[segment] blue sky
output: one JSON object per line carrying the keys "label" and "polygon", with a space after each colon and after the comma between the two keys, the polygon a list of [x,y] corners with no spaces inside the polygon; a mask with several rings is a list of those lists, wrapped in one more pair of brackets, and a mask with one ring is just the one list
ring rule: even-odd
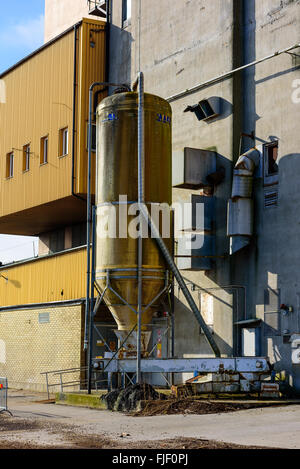
{"label": "blue sky", "polygon": [[24,57],[26,56],[43,44],[44,24],[44,0],[0,0],[0,73],[1,73]]}
{"label": "blue sky", "polygon": [[[0,0],[0,74],[43,44],[44,24],[44,0]],[[17,260],[34,256],[37,252],[37,239],[20,236],[9,236],[0,234],[0,262],[6,263]]]}

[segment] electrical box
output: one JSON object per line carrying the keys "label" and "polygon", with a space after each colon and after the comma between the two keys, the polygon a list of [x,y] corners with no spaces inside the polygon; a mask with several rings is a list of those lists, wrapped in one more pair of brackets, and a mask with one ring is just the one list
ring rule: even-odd
{"label": "electrical box", "polygon": [[210,174],[216,172],[216,152],[208,150],[204,150],[185,147],[183,150],[173,152],[172,159],[172,183],[173,187],[181,188],[196,189],[209,185],[207,178]]}

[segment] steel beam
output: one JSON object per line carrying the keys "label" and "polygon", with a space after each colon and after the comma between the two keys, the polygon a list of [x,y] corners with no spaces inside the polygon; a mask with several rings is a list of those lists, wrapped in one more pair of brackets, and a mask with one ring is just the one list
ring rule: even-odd
{"label": "steel beam", "polygon": [[[265,357],[238,357],[234,358],[189,358],[153,359],[141,359],[141,372],[146,373],[172,373],[195,372],[205,373],[214,372],[265,372],[269,371],[269,366]],[[101,363],[106,372],[114,373],[117,372],[136,373],[136,359],[124,359],[120,360],[116,359],[111,360],[107,359],[94,359],[93,361],[97,368]]]}

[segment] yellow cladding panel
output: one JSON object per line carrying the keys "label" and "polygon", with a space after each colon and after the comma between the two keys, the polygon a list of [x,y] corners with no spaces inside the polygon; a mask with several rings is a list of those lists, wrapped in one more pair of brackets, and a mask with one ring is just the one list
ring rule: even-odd
{"label": "yellow cladding panel", "polygon": [[[80,67],[78,71],[79,94],[78,97],[78,134],[79,140],[78,144],[80,150],[77,154],[77,171],[76,192],[83,194],[87,193],[87,165],[86,163],[88,154],[87,149],[87,139],[89,104],[89,88],[95,82],[104,82],[106,78],[105,75],[105,65],[106,61],[105,52],[105,33],[104,24],[97,21],[85,19],[80,32],[79,44],[80,50]],[[92,188],[95,188],[95,153],[92,153]],[[98,103],[107,95],[107,89],[98,94]],[[94,87],[95,93],[103,88],[102,87]]]}
{"label": "yellow cladding panel", "polygon": [[[2,217],[70,196],[72,192],[72,143],[73,121],[74,63],[74,29],[71,30],[44,47],[0,77],[6,84],[6,103],[0,103],[0,222]],[[86,181],[80,181],[81,176],[86,179],[86,126],[82,124],[88,121],[88,87],[94,80],[104,80],[105,71],[105,22],[84,20],[78,28],[77,55],[77,74],[75,127],[77,142],[75,150],[75,185],[78,191],[85,191]],[[62,129],[68,129],[68,153],[64,156],[60,155]],[[13,177],[7,179],[7,156],[13,152]],[[48,137],[48,150],[47,163],[42,165],[44,145],[41,141],[43,137]],[[29,170],[25,172],[26,167],[24,146],[30,145]]]}
{"label": "yellow cladding panel", "polygon": [[[69,33],[53,44],[20,65],[3,77],[7,91],[6,104],[0,104],[0,141],[1,161],[0,172],[1,181],[0,212],[1,216],[9,214],[67,196],[70,192],[71,182],[66,183],[66,173],[71,173],[71,162],[70,151],[67,157],[58,158],[58,137],[60,127],[67,127],[72,130],[72,99],[73,63],[73,34]],[[40,165],[40,156],[41,138],[48,135],[48,164]],[[6,155],[9,151],[14,153],[14,166],[12,178],[6,180]],[[29,171],[23,173],[23,146],[30,143]]]}
{"label": "yellow cladding panel", "polygon": [[34,260],[0,269],[0,307],[72,300],[86,297],[86,249],[80,248],[65,253],[43,258],[38,258]]}

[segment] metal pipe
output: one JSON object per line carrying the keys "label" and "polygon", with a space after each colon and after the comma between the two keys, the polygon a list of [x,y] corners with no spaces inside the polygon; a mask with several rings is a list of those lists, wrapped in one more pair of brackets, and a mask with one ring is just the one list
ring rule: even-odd
{"label": "metal pipe", "polygon": [[152,235],[155,239],[165,259],[173,273],[188,303],[192,311],[204,333],[216,357],[220,357],[221,355],[220,351],[210,331],[202,317],[185,283],[185,282],[171,256],[157,228],[152,220],[148,210],[144,203],[139,204],[139,209],[142,214],[144,218],[147,222],[151,230]]}
{"label": "metal pipe", "polygon": [[220,75],[209,80],[196,85],[194,87],[190,88],[166,98],[167,102],[171,102],[193,93],[202,89],[208,86],[210,86],[220,81],[229,77],[235,73],[239,72],[245,69],[258,64],[264,61],[268,60],[284,53],[288,53],[289,51],[300,47],[300,43],[296,44],[282,50],[277,51],[272,54],[260,59],[232,70],[229,72]]}
{"label": "metal pipe", "polygon": [[[138,76],[138,82],[139,86],[138,95],[138,204],[139,206],[144,203],[144,169],[145,164],[144,131],[144,76],[141,71]],[[142,272],[143,250],[142,232],[143,220],[142,212],[139,212],[139,226],[138,249],[138,318],[137,325],[138,323],[137,336],[137,373],[136,377],[137,383],[141,383],[141,331],[142,309]]]}
{"label": "metal pipe", "polygon": [[76,120],[76,100],[77,78],[77,32],[80,26],[78,23],[74,25],[74,48],[73,71],[73,94],[72,127],[72,154],[71,185],[71,195],[85,202],[85,199],[79,195],[74,191],[75,173],[75,152]]}
{"label": "metal pipe", "polygon": [[94,205],[92,213],[92,268],[91,291],[91,303],[89,323],[89,345],[88,368],[88,394],[91,394],[92,372],[92,365],[93,343],[93,338],[94,316],[94,292],[95,270],[95,250],[96,228],[96,208]]}
{"label": "metal pipe", "polygon": [[96,86],[105,86],[117,87],[124,86],[124,84],[118,84],[107,82],[95,82],[90,85],[89,92],[89,105],[88,128],[88,164],[87,187],[87,275],[86,294],[85,317],[84,347],[85,352],[88,347],[88,321],[90,306],[90,259],[90,249],[91,227],[91,155],[92,151],[91,147],[92,139],[92,118],[93,112],[92,108],[93,100],[93,91]]}

